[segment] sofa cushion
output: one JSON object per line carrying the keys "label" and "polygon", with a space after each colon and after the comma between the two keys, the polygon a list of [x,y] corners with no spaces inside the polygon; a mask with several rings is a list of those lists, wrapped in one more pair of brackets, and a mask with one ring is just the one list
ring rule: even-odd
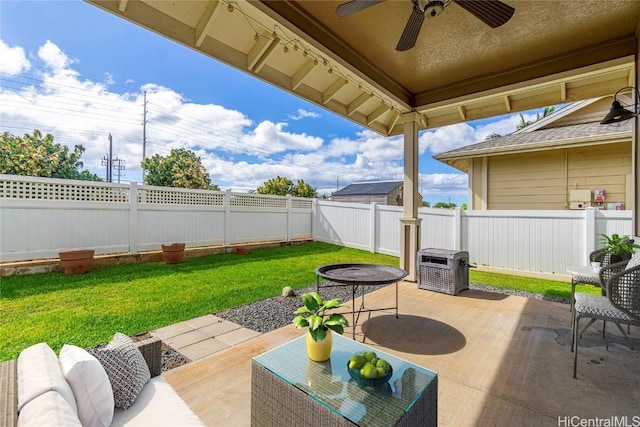
{"label": "sofa cushion", "polygon": [[64,378],[58,358],[51,348],[45,343],[40,343],[29,347],[21,352],[17,361],[18,393],[18,412],[20,412],[25,405],[37,397],[49,391],[56,391],[66,400],[75,414],[77,414],[77,410],[75,398],[72,390],[70,386]]}
{"label": "sofa cushion", "polygon": [[70,427],[82,427],[75,408],[71,406],[67,400],[60,394],[56,391],[48,391],[25,404],[20,413],[17,424],[18,427],[57,427],[61,426]]}
{"label": "sofa cushion", "polygon": [[110,425],[112,421],[114,410],[113,392],[105,370],[97,359],[82,348],[73,345],[65,344],[62,348],[59,357],[63,374],[75,394],[78,411],[78,417],[84,427],[105,427]]}
{"label": "sofa cushion", "polygon": [[130,337],[120,333],[116,333],[110,342],[105,345],[89,349],[88,351],[100,361],[104,368],[109,378],[114,395],[115,407],[124,409],[128,409],[135,401],[143,387],[150,380],[150,372],[147,364],[142,354]]}
{"label": "sofa cushion", "polygon": [[176,426],[187,427],[204,425],[200,419],[178,395],[162,376],[155,376],[145,386],[132,407],[125,410],[116,407],[112,426],[145,427]]}

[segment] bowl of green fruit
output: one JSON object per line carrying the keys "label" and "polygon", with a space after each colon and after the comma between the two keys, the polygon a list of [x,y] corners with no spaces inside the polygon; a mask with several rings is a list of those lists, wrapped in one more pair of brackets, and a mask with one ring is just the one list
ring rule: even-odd
{"label": "bowl of green fruit", "polygon": [[387,383],[393,373],[393,368],[386,360],[377,357],[376,353],[372,351],[368,351],[354,354],[350,359],[347,366],[350,376],[358,385],[368,387],[377,387]]}

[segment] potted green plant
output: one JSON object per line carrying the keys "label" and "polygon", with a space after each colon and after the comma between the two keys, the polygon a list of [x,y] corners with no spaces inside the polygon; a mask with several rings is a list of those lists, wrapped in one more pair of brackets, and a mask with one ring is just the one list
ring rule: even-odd
{"label": "potted green plant", "polygon": [[330,358],[333,340],[332,335],[332,331],[343,335],[345,325],[349,326],[347,319],[342,314],[336,313],[329,314],[329,311],[345,306],[339,304],[339,299],[324,300],[317,292],[310,292],[302,295],[302,300],[304,305],[295,310],[293,314],[299,314],[293,320],[293,324],[298,328],[308,327],[306,342],[308,355],[311,360],[318,361],[324,361]]}
{"label": "potted green plant", "polygon": [[606,265],[630,259],[636,249],[640,248],[640,245],[635,244],[633,240],[628,236],[621,236],[615,233],[610,236],[601,233],[600,243],[602,243],[605,254],[602,264]]}

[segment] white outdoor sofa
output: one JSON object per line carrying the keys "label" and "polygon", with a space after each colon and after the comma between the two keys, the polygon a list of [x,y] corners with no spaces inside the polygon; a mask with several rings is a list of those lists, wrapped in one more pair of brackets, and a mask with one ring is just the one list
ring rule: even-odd
{"label": "white outdoor sofa", "polygon": [[[151,426],[204,426],[202,422],[161,376],[161,341],[156,338],[150,338],[135,342],[135,346],[140,351],[149,370],[147,376],[148,381],[142,385],[128,409],[114,408],[113,391],[109,397],[105,380],[109,384],[114,382],[112,377],[105,377],[101,371],[103,362],[99,361],[83,349],[75,348],[73,352],[62,350],[59,357],[45,343],[37,344],[24,350],[17,359],[0,363],[0,427],[29,426]],[[69,358],[73,359],[74,366],[70,365]]]}

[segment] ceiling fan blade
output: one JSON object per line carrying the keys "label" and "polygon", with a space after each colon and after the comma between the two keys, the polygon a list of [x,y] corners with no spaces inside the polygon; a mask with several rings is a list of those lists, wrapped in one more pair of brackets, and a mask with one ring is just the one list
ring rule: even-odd
{"label": "ceiling fan blade", "polygon": [[513,16],[515,9],[512,7],[498,0],[453,0],[454,2],[492,28],[498,27],[506,23]]}
{"label": "ceiling fan blade", "polygon": [[405,51],[413,48],[416,42],[422,25],[424,21],[424,13],[419,13],[414,9],[408,21],[400,38],[396,47],[396,51]]}
{"label": "ceiling fan blade", "polygon": [[336,12],[338,16],[344,17],[367,8],[375,5],[386,0],[353,0],[348,2],[341,4],[336,8]]}

